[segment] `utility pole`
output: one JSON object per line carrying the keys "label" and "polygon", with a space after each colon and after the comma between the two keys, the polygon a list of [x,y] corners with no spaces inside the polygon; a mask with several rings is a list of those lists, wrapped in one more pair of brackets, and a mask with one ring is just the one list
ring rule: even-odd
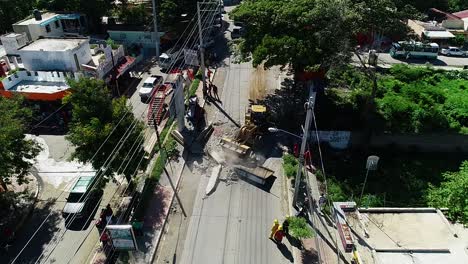
{"label": "utility pole", "polygon": [[293,205],[296,206],[300,183],[301,179],[303,163],[304,163],[304,155],[310,127],[311,121],[313,114],[314,107],[316,94],[313,90],[314,90],[314,84],[311,82],[309,94],[309,99],[307,103],[306,102],[307,112],[306,119],[304,127],[304,133],[302,139],[301,147],[299,155],[299,162],[295,180],[295,186],[293,200]]}
{"label": "utility pole", "polygon": [[203,88],[204,90],[206,86],[207,88],[206,78],[206,74],[205,63],[204,54],[203,35],[203,30],[201,21],[200,4],[201,3],[197,2],[197,12],[198,20],[199,36],[199,40],[201,65],[202,75]]}
{"label": "utility pole", "polygon": [[[164,165],[163,169],[173,190],[176,198],[179,204],[181,209],[184,216],[185,217],[187,217],[187,215],[185,211],[179,196],[170,176],[164,164],[163,167]],[[163,146],[161,141],[160,136],[158,129],[158,126],[156,121],[156,117],[153,112],[152,117],[153,115],[153,122],[155,129],[157,137],[157,139],[159,147],[159,151],[161,154],[161,152],[163,149],[163,147],[167,154],[167,152]]]}
{"label": "utility pole", "polygon": [[160,44],[160,40],[158,31],[157,20],[156,4],[156,0],[152,0],[153,20],[154,24],[155,40],[156,59],[158,62],[159,60],[160,52],[159,48]]}

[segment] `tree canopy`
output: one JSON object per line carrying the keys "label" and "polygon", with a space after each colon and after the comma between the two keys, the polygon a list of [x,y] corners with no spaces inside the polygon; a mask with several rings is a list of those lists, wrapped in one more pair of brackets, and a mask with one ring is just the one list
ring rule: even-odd
{"label": "tree canopy", "polygon": [[[124,174],[129,181],[134,172],[141,164],[139,162],[144,154],[142,137],[143,123],[135,118],[125,97],[114,99],[111,98],[110,94],[103,81],[89,78],[82,78],[77,81],[73,80],[69,80],[71,92],[63,100],[64,103],[71,103],[72,107],[72,119],[70,125],[70,130],[67,138],[76,148],[71,157],[83,162],[91,162],[94,168],[98,170],[105,166],[104,172],[106,176],[110,176],[114,174]],[[114,150],[117,146],[117,151],[114,158]]]}
{"label": "tree canopy", "polygon": [[32,114],[31,110],[23,105],[23,97],[14,97],[10,99],[0,96],[0,179],[0,183],[5,191],[7,188],[6,184],[11,183],[12,177],[16,177],[18,183],[23,183],[32,166],[33,159],[39,154],[40,148],[36,142],[25,138],[26,128],[26,124]]}
{"label": "tree canopy", "polygon": [[445,207],[449,209],[448,214],[452,220],[458,220],[468,225],[468,201],[467,197],[468,189],[468,161],[464,161],[460,167],[459,171],[451,172],[445,172],[443,175],[444,181],[438,186],[431,186],[428,192],[427,199],[430,206],[434,206],[440,208]]}
{"label": "tree canopy", "polygon": [[341,4],[344,1],[328,0],[304,0],[286,1],[264,0],[253,1],[249,0],[241,3],[230,15],[234,20],[244,22],[246,27],[245,41],[240,48],[243,53],[252,53],[254,66],[264,62],[266,67],[276,65],[291,66],[297,72],[309,68],[326,68],[336,63],[347,61],[350,57],[351,45],[350,41],[356,19],[356,14]]}

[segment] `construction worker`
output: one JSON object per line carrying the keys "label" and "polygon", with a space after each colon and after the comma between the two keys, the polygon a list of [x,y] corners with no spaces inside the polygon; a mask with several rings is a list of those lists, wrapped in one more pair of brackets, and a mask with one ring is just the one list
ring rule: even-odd
{"label": "construction worker", "polygon": [[282,243],[282,240],[285,234],[283,230],[283,226],[281,225],[279,225],[278,230],[275,232],[274,237],[275,242],[280,243]]}
{"label": "construction worker", "polygon": [[278,229],[279,225],[279,223],[277,219],[274,219],[274,223],[271,229],[271,233],[269,238],[272,239],[273,239],[273,238],[275,234]]}

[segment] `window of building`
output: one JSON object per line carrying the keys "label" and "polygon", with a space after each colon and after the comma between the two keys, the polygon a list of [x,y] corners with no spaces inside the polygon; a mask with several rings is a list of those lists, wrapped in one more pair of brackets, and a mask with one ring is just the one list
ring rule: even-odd
{"label": "window of building", "polygon": [[31,72],[27,71],[27,76],[31,76]]}
{"label": "window of building", "polygon": [[53,22],[55,22],[55,28],[60,28],[60,22],[57,20]]}
{"label": "window of building", "polygon": [[14,73],[14,77],[17,78],[18,78],[18,77],[17,73]]}
{"label": "window of building", "polygon": [[8,80],[11,81],[12,80],[11,77],[8,77]]}
{"label": "window of building", "polygon": [[60,72],[57,72],[57,77],[60,77]]}
{"label": "window of building", "polygon": [[38,76],[38,72],[35,72],[35,76]]}
{"label": "window of building", "polygon": [[47,33],[50,33],[51,32],[51,28],[50,25],[46,25],[45,28]]}

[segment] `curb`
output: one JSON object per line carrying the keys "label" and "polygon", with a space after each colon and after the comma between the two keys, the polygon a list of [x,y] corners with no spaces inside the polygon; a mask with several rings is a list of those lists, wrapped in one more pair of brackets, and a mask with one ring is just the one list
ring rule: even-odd
{"label": "curb", "polygon": [[[292,196],[290,190],[291,187],[290,182],[284,173],[283,174],[284,179],[285,177],[286,183],[286,188],[288,200],[289,215],[292,216],[296,215],[292,212],[294,212],[292,204]],[[294,261],[294,264],[302,264],[302,261],[299,261],[299,257],[301,256],[299,249],[295,247],[292,247],[292,253]]]}
{"label": "curb", "polygon": [[35,178],[36,182],[36,186],[34,195],[31,197],[33,200],[33,201],[28,207],[26,211],[27,211],[18,222],[15,227],[14,232],[16,233],[23,227],[24,223],[32,214],[34,210],[37,200],[39,193],[39,189],[40,189],[38,176],[35,176],[32,172],[31,175]]}
{"label": "curb", "polygon": [[[165,227],[168,217],[170,213],[168,212],[165,216],[164,222],[163,222],[162,226],[161,231],[156,240],[155,246],[153,250],[154,251],[150,253],[151,255],[150,260],[151,264],[153,262],[156,255],[157,249],[158,249],[161,238],[164,233]],[[188,152],[184,152],[183,157],[184,161],[182,167],[178,176],[177,182],[175,186],[176,192],[178,188],[182,177],[183,170],[185,169],[186,161],[188,156]],[[172,196],[170,200],[169,209],[172,207],[174,201],[175,193],[172,193]],[[214,80],[217,70],[217,68],[214,68],[211,76],[211,80],[210,81]],[[205,99],[203,103],[201,106],[203,109],[205,105]],[[200,87],[200,85],[203,85],[201,81],[197,91]],[[171,136],[169,132],[167,136]],[[174,121],[173,126],[175,123]]]}
{"label": "curb", "polygon": [[[169,215],[169,211],[173,204],[175,195],[175,191],[174,193],[173,191],[171,199],[170,197],[169,209],[166,215],[165,216],[164,221],[162,225],[161,231],[158,236],[154,247],[153,252],[149,253],[151,254],[150,260],[151,264],[154,260],[160,241],[165,229],[165,226]],[[182,167],[178,176],[177,182],[175,186],[176,192],[178,188],[182,177],[182,174],[184,170],[186,165],[187,153],[184,153],[183,156],[184,161]]]}

